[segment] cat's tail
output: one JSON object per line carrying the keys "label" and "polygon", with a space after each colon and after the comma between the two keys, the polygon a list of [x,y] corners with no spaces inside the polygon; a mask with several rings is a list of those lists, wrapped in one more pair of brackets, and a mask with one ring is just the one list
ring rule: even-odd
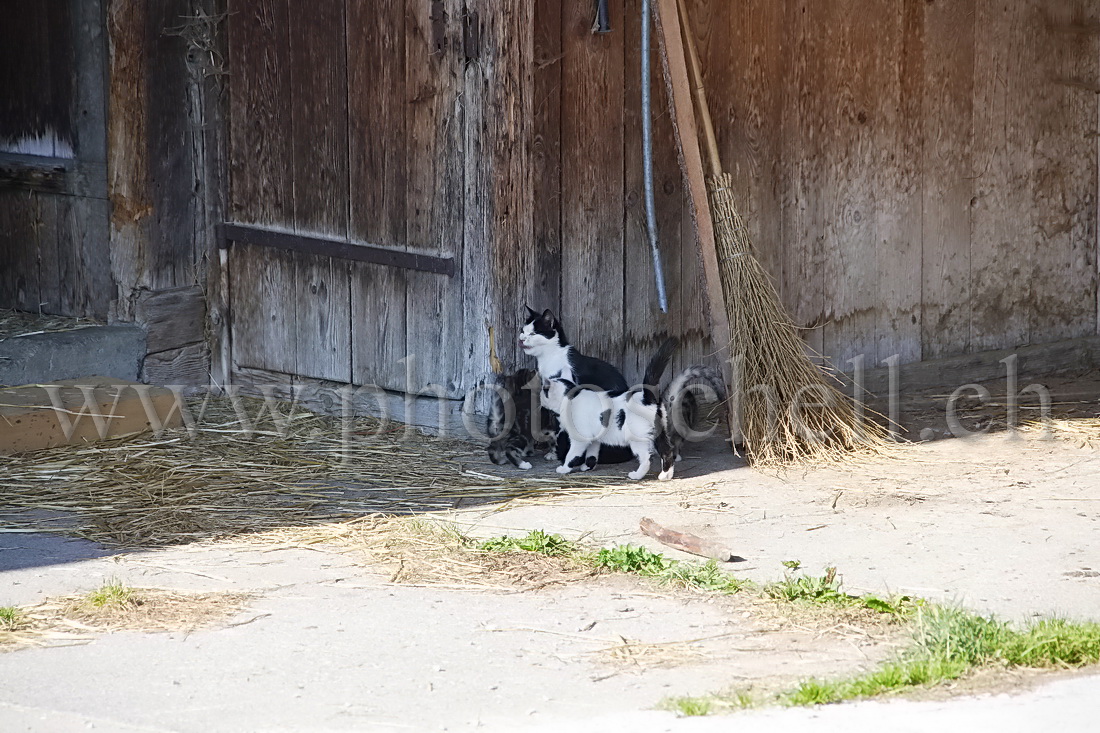
{"label": "cat's tail", "polygon": [[668,387],[662,394],[662,402],[667,412],[677,400],[682,398],[688,387],[694,383],[702,383],[708,385],[714,392],[719,402],[726,402],[726,388],[719,370],[713,366],[693,365],[688,367],[675,377]]}
{"label": "cat's tail", "polygon": [[643,379],[643,386],[642,404],[650,405],[658,402],[660,381],[669,362],[677,350],[679,343],[677,338],[669,337],[661,345],[656,353],[647,364]]}

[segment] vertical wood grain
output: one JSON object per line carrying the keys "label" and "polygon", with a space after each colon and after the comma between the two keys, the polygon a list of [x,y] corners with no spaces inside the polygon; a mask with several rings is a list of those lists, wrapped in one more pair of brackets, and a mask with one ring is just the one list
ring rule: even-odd
{"label": "vertical wood grain", "polygon": [[926,6],[924,82],[923,225],[924,239],[922,265],[922,353],[925,359],[971,351],[970,324],[972,297],[971,260],[971,203],[974,193],[974,169],[971,145],[974,115],[975,0],[942,0]]}
{"label": "vertical wood grain", "polygon": [[800,0],[797,4],[797,64],[794,82],[798,88],[793,103],[796,108],[797,128],[790,143],[790,165],[797,167],[795,198],[797,209],[797,223],[789,244],[785,268],[792,317],[797,327],[804,329],[803,336],[812,352],[824,352],[823,326],[826,321],[824,283],[825,253],[825,221],[835,199],[832,182],[826,174],[829,155],[827,140],[831,124],[825,96],[836,82],[831,81],[830,66],[834,52],[830,34],[837,32],[831,5]]}
{"label": "vertical wood grain", "polygon": [[[662,314],[659,307],[651,250],[647,231],[644,195],[640,70],[641,0],[625,0],[623,26],[617,31],[624,34],[624,119],[623,154],[624,158],[623,285],[622,298],[624,310],[623,335],[623,372],[629,384],[640,383],[646,366],[665,335],[679,335],[679,303],[670,303],[669,313]],[[651,49],[651,67],[655,73],[651,99],[653,110],[663,112],[667,109],[667,97],[659,69],[660,59],[655,49]],[[678,262],[678,248],[669,248],[668,232],[658,220],[658,243],[665,271]],[[660,176],[659,160],[667,165],[670,146],[661,146],[663,154],[659,159],[657,141],[659,133],[654,125],[654,185],[656,202]],[[676,162],[673,156],[672,164],[675,171]]]}
{"label": "vertical wood grain", "polygon": [[975,9],[974,112],[972,154],[974,203],[971,218],[971,268],[970,337],[973,351],[1008,348],[1028,343],[1031,278],[1032,239],[1035,235],[1032,222],[1036,213],[1030,186],[1034,127],[1037,121],[1032,111],[1039,81],[1032,68],[1039,63],[1034,12],[1026,3],[980,3]]}
{"label": "vertical wood grain", "polygon": [[[1033,212],[1031,271],[1031,306],[1027,325],[1031,343],[1042,343],[1094,333],[1095,327],[1097,236],[1096,203],[1097,162],[1088,135],[1098,130],[1096,97],[1100,86],[1100,71],[1097,67],[1100,19],[1100,10],[1095,3],[1078,0],[1035,1],[1023,3],[1022,24],[1032,30],[1026,46],[1020,37],[1022,62],[1031,62],[1024,75],[1031,89],[1030,108],[1034,125],[1031,189]],[[1092,33],[1074,32],[1081,27],[1094,29]]]}
{"label": "vertical wood grain", "polygon": [[891,68],[876,103],[875,153],[873,176],[876,204],[875,222],[878,270],[878,301],[875,308],[876,320],[877,364],[897,354],[901,363],[920,361],[921,354],[922,178],[921,174],[923,61],[924,43],[923,0],[901,0],[892,4],[892,15],[885,27],[891,30],[891,43],[882,60]]}
{"label": "vertical wood grain", "polygon": [[[378,3],[371,0],[348,0],[347,45],[349,87],[350,207],[349,231],[353,240],[404,249],[406,240],[405,219],[406,209],[405,10],[405,2]],[[358,384],[376,384],[391,390],[404,387],[404,369],[399,362],[407,354],[406,325],[406,276],[401,269],[351,262],[351,315],[352,381]]]}
{"label": "vertical wood grain", "polygon": [[[344,3],[324,2],[312,4],[290,3],[288,16],[291,75],[294,95],[291,105],[293,137],[293,179],[294,225],[298,233],[316,233],[345,239],[348,234],[349,176],[348,119],[348,79]],[[296,298],[296,375],[346,382],[351,382],[351,370],[349,269],[346,262],[312,255],[295,254],[296,275],[293,293]]]}
{"label": "vertical wood grain", "polygon": [[[571,142],[562,139],[562,98],[568,91],[563,88],[563,29],[562,0],[534,0],[533,145],[531,157],[534,210],[534,235],[535,259],[530,266],[534,279],[530,307],[539,310],[547,308],[559,313],[561,302],[562,251],[562,146]],[[504,312],[512,314],[515,325],[498,335],[498,343],[506,338],[514,340],[523,316],[523,303],[501,303]]]}
{"label": "vertical wood grain", "polygon": [[[406,14],[405,81],[407,194],[406,203],[406,242],[409,249],[429,253],[462,256],[464,182],[463,171],[464,128],[459,93],[463,67],[462,4],[459,0],[433,0],[408,4]],[[461,393],[460,377],[463,354],[460,344],[464,321],[461,297],[461,280],[444,278],[430,273],[408,272],[407,277],[407,336],[409,356],[414,360],[412,391],[417,392],[433,384],[454,397]]]}
{"label": "vertical wood grain", "polygon": [[877,361],[876,310],[879,306],[879,271],[876,241],[876,132],[889,125],[888,110],[879,110],[879,99],[888,94],[895,68],[884,61],[894,52],[896,15],[888,4],[850,0],[831,4],[834,13],[825,21],[831,28],[830,41],[829,82],[821,127],[816,132],[823,137],[828,150],[825,175],[832,196],[824,212],[824,295],[827,317],[823,329],[824,353],[838,368],[847,368],[849,360],[862,354],[872,362]]}
{"label": "vertical wood grain", "polygon": [[[231,1],[229,6],[230,116],[230,216],[235,221],[266,226],[292,227],[294,215],[290,61],[287,0]],[[289,253],[236,244],[230,258],[234,365],[292,374],[297,367],[295,260]]]}
{"label": "vertical wood grain", "polygon": [[[561,315],[567,335],[581,351],[621,366],[623,359],[623,215],[624,207],[623,184],[624,136],[623,31],[600,34],[592,34],[593,4],[585,0],[562,0],[563,63],[563,86],[567,91],[562,100],[562,194],[562,292]],[[610,3],[612,28],[623,28],[622,4]]]}

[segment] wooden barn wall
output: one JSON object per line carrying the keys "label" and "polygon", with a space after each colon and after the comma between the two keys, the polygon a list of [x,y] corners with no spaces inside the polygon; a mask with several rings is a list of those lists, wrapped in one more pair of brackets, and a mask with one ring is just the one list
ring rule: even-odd
{"label": "wooden barn wall", "polygon": [[[451,260],[455,275],[323,255],[298,245],[283,249],[235,241],[229,251],[232,362],[240,380],[277,381],[281,375],[459,398],[489,371],[490,334],[502,334],[491,293],[522,291],[523,278],[512,274],[531,247],[532,207],[526,160],[530,114],[532,7],[490,0],[440,0],[422,1],[322,0],[310,5],[284,0],[229,1],[229,221],[250,231],[272,231],[349,245]],[[514,322],[496,341],[502,349],[513,349]]]}
{"label": "wooden barn wall", "polygon": [[0,307],[73,316],[105,318],[113,295],[109,264],[104,92],[106,83],[106,39],[103,27],[103,3],[99,0],[44,0],[34,3],[17,0],[0,0],[0,139]]}
{"label": "wooden barn wall", "polygon": [[[991,2],[984,0],[839,0],[835,2],[688,0],[725,166],[734,174],[739,199],[759,254],[809,345],[844,369],[861,354],[869,367],[897,354],[903,362],[1097,334],[1097,226],[1098,96],[1100,89],[1100,7],[1086,0]],[[535,7],[534,257],[530,271],[536,305],[558,308],[572,338],[585,350],[626,366],[627,377],[638,377],[661,332],[680,334],[686,342],[684,362],[709,355],[692,233],[685,206],[658,65],[654,90],[657,200],[660,241],[671,301],[668,315],[659,312],[645,235],[642,195],[638,33],[641,0],[611,0],[612,34],[591,34],[592,3],[585,0],[537,0]]]}

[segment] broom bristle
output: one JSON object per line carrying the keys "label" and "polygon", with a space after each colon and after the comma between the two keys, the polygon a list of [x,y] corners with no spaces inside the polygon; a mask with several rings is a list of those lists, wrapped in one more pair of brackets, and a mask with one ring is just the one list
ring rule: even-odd
{"label": "broom bristle", "polygon": [[746,227],[733,205],[730,175],[723,173],[708,180],[720,274],[731,334],[730,352],[733,360],[731,402],[738,417],[750,463],[763,467],[810,461],[837,461],[856,453],[881,453],[891,444],[886,430],[875,422],[864,419],[853,400],[829,383],[821,369],[807,357],[804,344],[782,304],[769,276],[756,259]]}

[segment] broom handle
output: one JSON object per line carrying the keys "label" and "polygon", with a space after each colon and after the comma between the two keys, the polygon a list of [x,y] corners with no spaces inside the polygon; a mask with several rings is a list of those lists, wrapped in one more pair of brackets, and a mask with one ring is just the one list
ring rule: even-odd
{"label": "broom handle", "polygon": [[711,118],[705,89],[702,76],[701,65],[686,5],[685,0],[678,0],[678,6],[683,38],[688,51],[689,61],[689,68],[692,78],[692,85],[697,112],[702,121],[705,141],[712,175],[716,176],[721,173],[722,169],[716,137]]}

